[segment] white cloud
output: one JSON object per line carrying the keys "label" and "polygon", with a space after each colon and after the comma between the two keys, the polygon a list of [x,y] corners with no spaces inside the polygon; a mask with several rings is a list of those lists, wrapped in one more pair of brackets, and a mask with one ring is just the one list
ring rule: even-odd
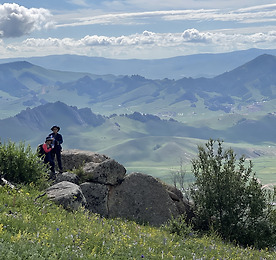
{"label": "white cloud", "polygon": [[207,43],[212,41],[212,35],[209,33],[201,33],[197,30],[193,28],[194,29],[189,29],[184,31],[182,35],[183,39],[188,42],[201,43]]}
{"label": "white cloud", "polygon": [[[70,11],[57,11],[53,17],[58,24],[55,31],[50,30],[41,38],[32,38],[35,34],[23,42],[14,43],[11,39],[2,42],[0,48],[2,56],[20,56],[60,54],[68,53],[72,54],[100,56],[114,58],[157,58],[208,52],[223,52],[251,48],[274,48],[276,40],[276,4],[266,4],[237,9],[192,9],[166,10],[161,8],[157,11],[142,11],[132,11],[123,9],[118,13],[105,13],[103,9],[70,9]],[[28,34],[35,30],[45,28],[50,25],[51,13],[46,9],[30,9],[14,4],[0,5],[0,38],[20,36]],[[83,5],[92,2],[81,0],[67,0],[73,3]],[[126,0],[119,2],[125,4],[130,2]],[[99,2],[102,6],[107,1]],[[177,0],[180,5],[184,1]],[[130,0],[134,4],[137,0]],[[143,33],[136,33],[138,30]],[[149,10],[146,6],[144,10]],[[213,4],[216,8],[220,7]]]}
{"label": "white cloud", "polygon": [[96,15],[92,17],[90,16],[75,17],[73,22],[71,18],[69,22],[60,23],[57,27],[76,26],[86,25],[105,24],[133,24],[150,23],[152,18],[156,18],[162,20],[197,20],[212,19],[216,11],[215,9],[205,10],[201,9],[199,10],[176,10],[158,11],[142,12],[120,13],[113,13],[100,15]]}
{"label": "white cloud", "polygon": [[29,52],[36,50],[39,54],[48,50],[48,54],[59,53],[65,53],[84,54],[88,55],[96,51],[105,53],[105,57],[114,55],[111,52],[118,52],[124,50],[124,53],[131,57],[138,54],[141,58],[142,53],[146,53],[152,50],[153,52],[168,49],[178,49],[189,53],[187,54],[196,53],[199,49],[202,52],[207,52],[210,50],[217,52],[232,51],[232,50],[256,47],[261,48],[265,48],[275,42],[276,42],[276,31],[271,31],[264,33],[242,34],[238,33],[234,34],[230,34],[219,32],[200,32],[195,28],[185,30],[183,33],[156,33],[148,31],[144,31],[142,34],[135,34],[124,36],[112,37],[93,35],[88,35],[78,40],[71,38],[62,38],[64,39],[52,38],[42,39],[30,38],[17,45],[8,45],[9,49],[17,49],[22,51]]}
{"label": "white cloud", "polygon": [[256,5],[244,8],[237,9],[239,10],[237,11],[244,12],[253,11],[257,10],[258,12],[258,10],[267,9],[267,10],[275,8],[274,9],[276,8],[276,4],[266,4],[264,5]]}
{"label": "white cloud", "polygon": [[28,9],[22,6],[15,4],[4,3],[3,5],[0,5],[0,37],[2,38],[19,37],[30,33],[36,30],[39,30],[43,28],[47,28],[53,25],[50,19],[51,15],[49,11],[45,9],[41,8],[34,8]]}
{"label": "white cloud", "polygon": [[260,5],[247,8],[227,10],[215,9],[188,9],[170,10],[135,12],[113,13],[91,16],[86,9],[83,14],[79,14],[74,20],[70,19],[66,21],[60,22],[59,27],[88,25],[91,24],[128,24],[151,23],[151,18],[168,21],[175,21],[179,20],[186,21],[218,21],[246,23],[251,23],[273,21],[276,16],[276,4],[271,4],[267,5]]}

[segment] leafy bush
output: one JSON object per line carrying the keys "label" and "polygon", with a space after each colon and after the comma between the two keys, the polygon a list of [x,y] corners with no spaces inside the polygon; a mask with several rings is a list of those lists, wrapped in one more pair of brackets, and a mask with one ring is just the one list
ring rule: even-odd
{"label": "leafy bush", "polygon": [[195,234],[192,224],[187,222],[187,220],[185,214],[184,214],[174,218],[173,216],[171,219],[165,227],[170,233],[175,233],[180,236],[185,237],[194,236]]}
{"label": "leafy bush", "polygon": [[6,143],[0,143],[0,172],[4,178],[11,182],[21,184],[29,184],[27,183],[42,184],[46,179],[46,175],[45,166],[38,157],[37,154],[33,152],[29,144],[26,148],[24,143],[20,142],[17,146],[14,142],[9,141]]}
{"label": "leafy bush", "polygon": [[82,165],[77,168],[74,168],[72,171],[72,173],[76,174],[78,176],[79,180],[79,182],[80,184],[86,182],[87,178],[86,177],[85,171],[83,169],[84,163],[83,161]]}
{"label": "leafy bush", "polygon": [[194,201],[196,216],[195,225],[200,229],[210,229],[211,227],[224,238],[238,243],[244,245],[252,245],[261,248],[268,246],[275,246],[276,242],[276,231],[275,210],[272,204],[276,193],[263,189],[252,170],[252,165],[251,160],[246,168],[244,155],[236,163],[236,155],[231,148],[224,151],[222,145],[223,141],[210,139],[205,147],[201,146],[198,147],[198,158],[192,161],[192,170],[196,179],[191,191],[192,198]]}

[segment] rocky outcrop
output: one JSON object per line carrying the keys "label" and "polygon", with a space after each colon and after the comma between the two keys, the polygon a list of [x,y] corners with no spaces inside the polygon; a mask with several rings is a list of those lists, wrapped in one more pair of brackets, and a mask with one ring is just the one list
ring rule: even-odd
{"label": "rocky outcrop", "polygon": [[80,206],[84,206],[90,211],[106,217],[130,219],[140,223],[147,223],[151,225],[159,226],[165,223],[173,217],[176,217],[184,213],[189,213],[189,208],[183,199],[181,191],[172,186],[163,183],[154,177],[141,173],[137,173],[126,174],[126,170],[124,166],[104,155],[100,155],[95,153],[73,150],[62,154],[65,169],[75,169],[82,166],[81,176],[80,179],[72,173],[66,172],[57,176],[56,182],[61,181],[48,188],[46,192],[49,198],[69,209],[76,209]]}
{"label": "rocky outcrop", "polygon": [[67,209],[72,210],[76,210],[81,206],[86,206],[86,200],[79,186],[73,183],[66,181],[62,181],[62,182],[55,184],[47,189],[46,188],[46,193],[49,198],[57,203],[62,205]]}

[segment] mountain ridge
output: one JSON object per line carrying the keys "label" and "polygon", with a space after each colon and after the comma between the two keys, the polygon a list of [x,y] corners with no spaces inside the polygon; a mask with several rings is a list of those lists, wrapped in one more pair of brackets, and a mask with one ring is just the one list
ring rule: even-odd
{"label": "mountain ridge", "polygon": [[24,62],[17,62],[0,65],[0,111],[9,111],[9,116],[16,114],[18,110],[12,114],[9,104],[15,104],[22,109],[29,107],[34,107],[49,102],[62,101],[69,105],[80,107],[89,107],[101,114],[120,113],[135,111],[159,115],[168,113],[175,114],[183,114],[183,106],[190,113],[201,113],[205,109],[212,111],[221,111],[225,113],[238,112],[243,108],[258,102],[268,101],[272,103],[276,96],[275,85],[276,77],[273,72],[276,68],[276,57],[271,55],[262,55],[233,70],[212,78],[184,78],[177,80],[164,79],[160,80],[148,79],[139,75],[126,76],[98,75],[50,70]]}
{"label": "mountain ridge", "polygon": [[31,57],[7,59],[0,59],[0,63],[5,63],[11,61],[25,60],[37,65],[50,69],[79,72],[83,72],[100,75],[111,74],[118,76],[123,75],[129,75],[138,74],[150,79],[162,79],[166,78],[175,79],[179,79],[185,77],[191,77],[195,78],[202,77],[213,77],[233,69],[247,62],[264,53],[276,55],[276,50],[272,49],[259,49],[254,48],[246,50],[215,54],[207,53],[197,54],[152,60],[128,59],[123,60],[98,57],[93,57],[73,55],[68,54],[64,55],[54,55],[38,57]]}

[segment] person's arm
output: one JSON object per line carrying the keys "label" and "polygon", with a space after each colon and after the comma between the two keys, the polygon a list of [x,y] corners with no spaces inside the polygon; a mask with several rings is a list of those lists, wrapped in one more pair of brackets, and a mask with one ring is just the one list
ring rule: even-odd
{"label": "person's arm", "polygon": [[58,141],[60,146],[63,142],[63,138],[61,134],[59,134],[59,140]]}
{"label": "person's arm", "polygon": [[49,153],[52,149],[51,147],[48,148],[46,143],[43,144],[43,148],[45,152],[45,153]]}

